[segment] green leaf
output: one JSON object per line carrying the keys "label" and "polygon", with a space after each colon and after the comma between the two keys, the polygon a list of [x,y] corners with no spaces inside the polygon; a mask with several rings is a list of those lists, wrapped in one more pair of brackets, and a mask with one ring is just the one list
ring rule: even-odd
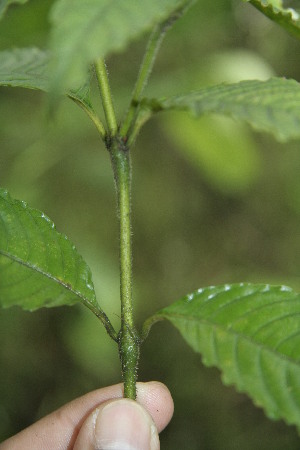
{"label": "green leaf", "polygon": [[[50,58],[49,53],[36,48],[19,48],[9,51],[4,51],[0,52],[0,86],[20,87],[37,90],[49,91],[49,70]],[[66,91],[67,95],[84,109],[93,115],[94,111],[90,99],[90,91],[91,73],[81,87],[75,90]]]}
{"label": "green leaf", "polygon": [[101,311],[96,301],[94,289],[89,268],[67,237],[57,232],[53,223],[44,213],[29,207],[24,202],[12,199],[6,190],[0,189],[0,306],[4,308],[17,305],[26,310],[34,310],[41,307],[50,307],[73,304],[80,301],[91,309]]}
{"label": "green leaf", "polygon": [[10,5],[14,3],[24,4],[29,0],[0,0],[0,18],[1,20],[3,16],[9,6]]}
{"label": "green leaf", "polygon": [[264,81],[250,80],[232,84],[223,84],[205,88],[195,92],[185,95],[172,97],[168,99],[144,99],[141,106],[148,108],[155,112],[166,110],[188,110],[198,117],[206,113],[213,113],[222,114],[240,120],[244,120],[256,129],[274,134],[279,140],[284,141],[295,138],[300,138],[300,84],[294,80],[289,80],[281,78],[271,78],[270,80]]}
{"label": "green leaf", "polygon": [[154,25],[168,19],[179,7],[192,2],[188,0],[113,0],[72,0],[59,0],[55,3],[51,16],[53,27],[51,46],[55,57],[52,86],[52,92],[63,91],[66,87],[73,88],[82,83],[89,64],[100,58],[106,57],[109,53],[124,50],[129,43],[145,32],[151,29]]}
{"label": "green leaf", "polygon": [[300,295],[285,286],[255,285],[242,283],[201,289],[163,309],[146,321],[144,328],[146,334],[151,325],[157,321],[167,319],[177,328],[190,346],[197,352],[202,354],[204,363],[209,366],[216,366],[221,370],[224,383],[235,385],[239,391],[248,393],[256,405],[263,407],[267,415],[273,419],[283,419],[289,424],[295,424],[300,430]]}
{"label": "green leaf", "polygon": [[253,0],[243,0],[250,3],[260,11],[269,18],[281,26],[287,31],[295,37],[300,39],[300,17],[297,11],[291,8],[284,8],[281,1]]}
{"label": "green leaf", "polygon": [[0,86],[24,87],[25,88],[47,91],[48,87],[48,73],[49,55],[45,52],[36,48],[24,48],[20,49],[16,49],[9,51],[4,51],[0,52]]}

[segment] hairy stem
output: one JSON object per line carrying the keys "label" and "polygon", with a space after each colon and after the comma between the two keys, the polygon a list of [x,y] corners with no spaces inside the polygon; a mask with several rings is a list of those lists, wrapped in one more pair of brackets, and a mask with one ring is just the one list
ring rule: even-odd
{"label": "hairy stem", "polygon": [[108,76],[105,63],[103,59],[99,59],[95,64],[95,69],[101,96],[102,100],[102,103],[109,132],[111,137],[116,135],[118,128],[110,89]]}
{"label": "hairy stem", "polygon": [[132,305],[132,254],[131,231],[131,170],[129,149],[119,135],[106,68],[103,59],[95,64],[96,72],[109,134],[106,139],[106,145],[111,157],[112,164],[117,194],[118,211],[120,242],[120,288],[121,310],[121,327],[117,337],[124,385],[124,397],[136,399],[136,391],[137,367],[139,355],[139,340],[134,325]]}
{"label": "hairy stem", "polygon": [[165,34],[165,30],[161,26],[157,26],[150,36],[148,44],[140,69],[139,73],[134,90],[132,96],[131,102],[122,126],[120,132],[121,136],[126,137],[135,120],[135,117],[137,113],[139,100],[141,100],[142,94],[152,70],[155,60],[157,54],[162,41]]}
{"label": "hairy stem", "polygon": [[[120,134],[123,139],[129,139],[132,143],[139,130],[139,125],[143,125],[144,121],[136,124],[139,111],[139,104],[142,98],[143,92],[153,68],[155,60],[163,39],[166,33],[171,27],[189,8],[196,0],[187,0],[188,1],[174,11],[172,15],[165,21],[157,25],[150,36],[146,50],[140,69],[139,73],[132,96],[131,101],[120,130]],[[131,136],[132,133],[134,137]]]}
{"label": "hairy stem", "polygon": [[112,145],[111,152],[111,157],[114,173],[117,191],[120,232],[120,285],[121,307],[121,327],[118,338],[119,340],[119,352],[122,366],[122,370],[124,385],[124,396],[132,399],[136,399],[136,389],[137,369],[139,354],[139,340],[134,325],[132,305],[132,255],[131,232],[131,170],[129,150],[120,139],[115,139]]}

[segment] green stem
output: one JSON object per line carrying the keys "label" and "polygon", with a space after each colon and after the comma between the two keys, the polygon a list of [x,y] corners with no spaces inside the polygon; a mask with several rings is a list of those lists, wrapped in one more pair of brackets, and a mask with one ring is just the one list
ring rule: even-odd
{"label": "green stem", "polygon": [[108,76],[104,60],[100,58],[95,64],[95,69],[101,96],[102,100],[103,107],[108,128],[111,137],[115,136],[118,130],[118,127],[115,114],[109,83]]}
{"label": "green stem", "polygon": [[147,83],[153,67],[159,49],[166,33],[170,28],[189,8],[196,0],[189,0],[177,9],[167,20],[156,26],[150,36],[144,57],[140,69],[139,73],[133,93],[129,108],[125,116],[120,132],[121,137],[125,140],[129,139],[131,142],[135,139],[131,137],[131,132],[136,136],[139,130],[139,124],[136,126],[139,110],[139,104],[141,100],[144,89]]}
{"label": "green stem", "polygon": [[137,367],[139,355],[139,340],[134,325],[132,305],[132,254],[131,231],[131,170],[129,149],[119,135],[106,68],[103,59],[95,64],[98,82],[109,133],[106,143],[107,148],[110,153],[116,187],[117,194],[120,242],[120,288],[121,310],[121,327],[117,339],[121,363],[124,386],[124,397],[136,399],[136,391]]}
{"label": "green stem", "polygon": [[136,399],[136,389],[137,369],[139,354],[139,340],[134,325],[132,305],[132,255],[131,232],[131,170],[129,150],[120,139],[115,139],[110,150],[117,191],[120,232],[120,285],[121,307],[121,328],[119,334],[119,352],[122,366],[122,370],[124,385],[124,396],[132,399]]}
{"label": "green stem", "polygon": [[147,47],[140,69],[139,73],[134,90],[132,96],[131,102],[120,131],[120,134],[123,138],[127,136],[134,123],[136,119],[138,108],[139,101],[141,100],[142,94],[152,70],[158,51],[166,31],[164,26],[158,25],[154,30],[150,36]]}

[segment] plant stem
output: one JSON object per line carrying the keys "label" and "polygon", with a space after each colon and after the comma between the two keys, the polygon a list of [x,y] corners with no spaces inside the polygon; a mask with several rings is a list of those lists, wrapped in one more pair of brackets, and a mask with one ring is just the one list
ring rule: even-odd
{"label": "plant stem", "polygon": [[[139,124],[135,126],[139,111],[139,104],[141,100],[144,89],[147,83],[153,67],[159,49],[166,33],[171,27],[188,9],[196,0],[189,0],[181,6],[165,21],[157,25],[150,36],[146,50],[140,69],[138,77],[136,82],[129,107],[120,130],[120,136],[124,139],[128,139],[132,142],[135,139],[131,137],[131,131],[136,136],[139,130]],[[142,120],[141,125],[145,122]]]}
{"label": "plant stem", "polygon": [[120,241],[120,288],[121,310],[121,327],[117,337],[124,385],[124,397],[136,399],[136,391],[137,367],[139,355],[139,340],[134,325],[132,305],[132,254],[131,231],[131,170],[129,149],[119,135],[106,68],[103,59],[95,64],[97,77],[109,134],[106,139],[106,145],[110,154],[116,187],[117,195]]}
{"label": "plant stem", "polygon": [[136,399],[136,389],[137,369],[139,354],[139,340],[134,325],[132,305],[132,255],[131,232],[131,168],[129,150],[120,139],[115,139],[112,145],[111,152],[111,157],[117,191],[120,232],[120,285],[121,307],[121,328],[119,334],[119,352],[122,366],[122,370],[124,385],[124,396],[132,399]]}
{"label": "plant stem", "polygon": [[99,59],[95,64],[96,75],[98,80],[98,83],[102,100],[103,107],[108,128],[111,137],[115,136],[118,130],[118,127],[115,114],[109,83],[108,76],[105,63],[103,59]]}
{"label": "plant stem", "polygon": [[126,137],[135,120],[135,117],[137,113],[138,104],[141,99],[142,94],[152,70],[155,60],[157,54],[162,41],[165,34],[164,28],[160,25],[158,25],[151,34],[148,43],[147,47],[140,69],[139,73],[133,93],[130,105],[121,128],[120,133],[122,137]]}
{"label": "plant stem", "polygon": [[[158,25],[151,35],[133,93],[131,102],[120,131],[116,119],[106,67],[103,58],[95,63],[95,68],[108,130],[105,136],[106,147],[110,153],[117,193],[118,211],[120,234],[120,288],[121,310],[121,327],[117,336],[124,386],[124,397],[136,399],[136,391],[137,370],[139,355],[140,339],[134,325],[132,305],[132,254],[131,231],[131,169],[129,148],[141,126],[148,119],[149,111],[138,117],[140,103],[143,91],[150,74],[160,45],[167,30],[185,11],[195,0],[190,0],[179,8],[164,22]],[[111,333],[112,338],[116,337],[106,319],[100,317]],[[100,134],[104,134],[100,127]],[[146,337],[147,328],[144,332]]]}

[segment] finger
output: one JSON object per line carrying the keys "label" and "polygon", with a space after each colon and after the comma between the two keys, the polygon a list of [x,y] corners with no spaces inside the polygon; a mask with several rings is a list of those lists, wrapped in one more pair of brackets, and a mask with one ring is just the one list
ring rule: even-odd
{"label": "finger", "polygon": [[124,399],[110,401],[103,404],[92,413],[83,424],[78,436],[73,450],[93,450],[98,449],[107,450],[120,449],[124,450],[128,449],[133,450],[159,450],[160,447],[157,429],[149,413],[139,404],[132,400]]}
{"label": "finger", "polygon": [[74,400],[55,411],[19,433],[15,436],[2,443],[1,450],[20,450],[26,448],[33,450],[52,450],[56,448],[63,449],[72,449],[78,433],[81,426],[88,414],[98,405],[112,398],[120,398],[123,394],[122,385],[119,384],[94,391]]}
{"label": "finger", "polygon": [[137,401],[149,412],[155,423],[159,433],[167,426],[171,419],[173,415],[174,409],[174,404],[170,392],[167,387],[163,384],[155,381],[156,382],[137,383]]}
{"label": "finger", "polygon": [[[80,429],[83,423],[88,416],[96,407],[109,400],[123,397],[123,385],[119,384],[91,392],[69,403],[3,443],[0,446],[0,450],[20,450],[26,448],[33,450],[52,450],[57,447],[62,450],[67,449],[72,449]],[[170,394],[168,390],[163,384],[156,382],[148,383],[137,383],[137,401],[146,408],[153,418],[159,432],[165,427],[172,417],[173,411],[173,402]]]}

